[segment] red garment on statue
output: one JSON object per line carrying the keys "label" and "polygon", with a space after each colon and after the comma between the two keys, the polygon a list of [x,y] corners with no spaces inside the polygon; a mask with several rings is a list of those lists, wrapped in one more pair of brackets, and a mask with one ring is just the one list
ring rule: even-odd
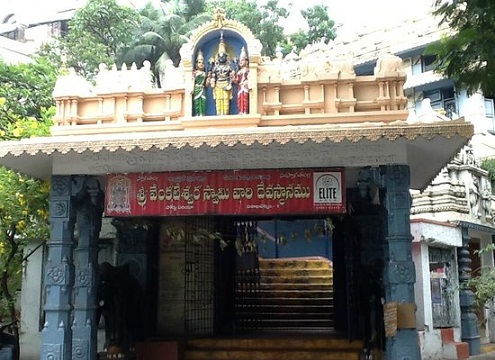
{"label": "red garment on statue", "polygon": [[237,76],[238,91],[237,96],[237,100],[238,114],[249,114],[249,89],[248,82],[249,68],[245,67],[238,71]]}

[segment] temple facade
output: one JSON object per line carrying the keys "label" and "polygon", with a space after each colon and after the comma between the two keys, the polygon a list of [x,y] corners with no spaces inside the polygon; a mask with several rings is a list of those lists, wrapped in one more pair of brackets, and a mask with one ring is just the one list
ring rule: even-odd
{"label": "temple facade", "polygon": [[[355,347],[344,350],[336,342],[321,351],[331,357],[332,351],[342,351],[351,360],[370,353],[392,360],[420,359],[421,342],[418,338],[415,295],[416,271],[413,256],[410,189],[422,191],[471,138],[474,127],[462,119],[446,121],[435,116],[409,117],[404,89],[406,78],[400,57],[383,55],[370,75],[357,75],[349,58],[333,55],[316,43],[301,53],[271,59],[261,55],[261,45],[246,26],[227,18],[219,10],[211,21],[199,28],[182,48],[179,68],[170,65],[156,79],[148,65],[101,67],[94,85],[70,70],[58,80],[53,93],[57,108],[51,137],[1,143],[0,164],[51,182],[50,212],[51,234],[43,264],[40,359],[97,359],[98,352],[128,358],[155,359],[166,351],[170,359],[196,359],[205,340],[227,339],[239,347],[250,338],[286,341],[298,336],[296,357],[304,347],[301,339],[314,337],[344,339]],[[298,283],[309,283],[309,279],[282,281],[280,274],[301,260],[306,271],[321,259],[332,275],[327,286],[314,291],[297,288],[297,294],[312,292],[316,298],[301,303],[292,299],[300,308],[301,317],[289,322],[264,309],[273,304],[289,313],[295,312],[284,296],[279,296],[273,282],[292,284],[282,291],[292,293]],[[116,230],[110,246],[101,241],[101,226],[110,220]],[[100,349],[97,334],[101,316],[105,322],[105,345]],[[282,270],[273,270],[274,264],[287,266]],[[467,306],[464,315],[473,311]]]}

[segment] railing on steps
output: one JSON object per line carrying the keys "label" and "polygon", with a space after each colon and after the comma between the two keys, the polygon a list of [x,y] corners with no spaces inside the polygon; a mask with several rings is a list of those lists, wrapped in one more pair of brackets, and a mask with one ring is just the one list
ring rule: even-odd
{"label": "railing on steps", "polygon": [[327,259],[317,257],[313,258],[289,259],[259,259],[259,266],[259,286],[254,289],[245,286],[241,276],[237,282],[236,305],[236,315],[239,330],[275,331],[304,330],[308,331],[329,330],[333,328],[333,273],[331,264]]}

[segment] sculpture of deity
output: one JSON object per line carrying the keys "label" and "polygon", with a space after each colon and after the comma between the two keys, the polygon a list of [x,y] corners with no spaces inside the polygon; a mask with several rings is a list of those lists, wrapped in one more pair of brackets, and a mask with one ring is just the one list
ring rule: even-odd
{"label": "sculpture of deity", "polygon": [[211,71],[211,75],[210,84],[213,88],[213,95],[216,105],[216,115],[228,115],[230,111],[230,101],[232,98],[232,79],[235,74],[228,60],[228,56],[226,52],[223,36],[221,36],[217,58]]}
{"label": "sculpture of deity", "polygon": [[237,72],[236,76],[234,80],[238,86],[237,93],[237,98],[238,114],[249,114],[249,84],[248,80],[249,72],[249,60],[246,51],[245,47],[242,47],[239,59],[240,68]]}
{"label": "sculpture of deity", "polygon": [[469,199],[471,210],[472,215],[476,217],[480,217],[479,206],[480,193],[479,188],[479,184],[478,179],[474,178],[473,177],[473,181],[471,184],[469,188]]}
{"label": "sculpture of deity", "polygon": [[203,54],[201,50],[199,50],[196,58],[196,62],[195,69],[193,72],[194,85],[193,92],[193,116],[204,116],[206,113],[206,88],[208,85],[208,78],[207,74],[205,70],[205,63]]}
{"label": "sculpture of deity", "polygon": [[491,188],[490,183],[487,182],[485,185],[481,194],[481,200],[482,204],[483,214],[486,217],[491,217],[492,213],[491,198]]}

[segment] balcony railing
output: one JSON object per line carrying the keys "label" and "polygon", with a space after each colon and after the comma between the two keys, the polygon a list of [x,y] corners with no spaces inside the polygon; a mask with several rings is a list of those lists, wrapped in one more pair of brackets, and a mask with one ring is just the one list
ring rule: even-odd
{"label": "balcony railing", "polygon": [[149,65],[139,69],[134,65],[128,70],[124,64],[119,71],[115,65],[112,69],[101,68],[94,86],[72,71],[58,79],[54,92],[57,110],[52,134],[63,135],[152,131],[185,130],[193,128],[268,126],[357,123],[362,122],[388,122],[407,119],[406,100],[403,89],[406,78],[400,58],[389,55],[379,59],[373,76],[356,76],[349,61],[323,59],[308,61],[288,62],[266,59],[250,65],[250,113],[246,115],[192,116],[192,71],[174,67],[162,89],[154,86]]}

